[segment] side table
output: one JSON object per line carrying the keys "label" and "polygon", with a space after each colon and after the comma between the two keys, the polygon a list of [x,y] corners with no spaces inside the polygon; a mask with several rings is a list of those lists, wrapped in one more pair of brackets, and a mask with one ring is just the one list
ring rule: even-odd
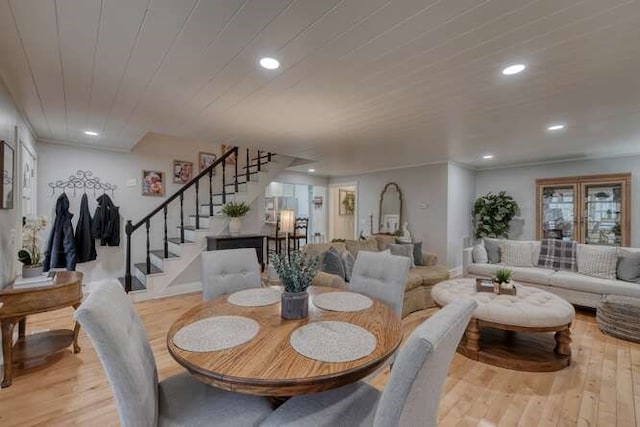
{"label": "side table", "polygon": [[[73,353],[81,352],[77,342],[80,326],[76,321],[72,330],[66,329],[60,329],[26,335],[26,320],[28,315],[55,310],[70,306],[77,308],[82,300],[82,272],[56,272],[52,284],[37,287],[15,288],[12,284],[0,290],[0,321],[2,332],[2,345],[4,369],[4,374],[0,387],[7,387],[12,384],[13,370],[19,371],[46,363],[49,357],[73,344]],[[18,341],[13,345],[13,333],[16,323],[18,327]]]}

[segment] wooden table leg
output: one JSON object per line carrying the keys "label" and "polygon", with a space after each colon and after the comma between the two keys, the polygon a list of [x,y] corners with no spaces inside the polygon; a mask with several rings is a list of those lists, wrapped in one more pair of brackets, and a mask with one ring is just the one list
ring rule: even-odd
{"label": "wooden table leg", "polygon": [[[73,335],[73,353],[75,354],[80,353],[81,349],[78,343],[78,339],[80,328],[80,323],[76,320],[74,324]],[[79,304],[74,304],[73,306],[74,310],[78,310],[76,309],[81,305]]]}
{"label": "wooden table leg", "polygon": [[466,337],[466,342],[468,350],[472,352],[476,353],[480,351],[480,337],[481,337],[477,319],[473,318],[469,322],[465,333]]}
{"label": "wooden table leg", "polygon": [[5,319],[1,321],[3,354],[4,374],[0,387],[9,387],[12,383],[13,346],[13,333],[15,322],[13,319]]}
{"label": "wooden table leg", "polygon": [[555,347],[555,352],[561,355],[571,356],[571,344],[572,340],[571,337],[570,324],[564,329],[555,333],[556,346]]}

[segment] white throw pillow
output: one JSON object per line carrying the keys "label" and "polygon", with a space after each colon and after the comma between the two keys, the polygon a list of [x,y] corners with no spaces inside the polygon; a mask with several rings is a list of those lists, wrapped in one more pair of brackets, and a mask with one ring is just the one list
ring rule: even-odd
{"label": "white throw pillow", "polygon": [[532,241],[531,246],[532,244],[532,262],[533,266],[537,266],[538,264],[540,254],[541,250],[541,241]]}
{"label": "white throw pillow", "polygon": [[618,250],[616,247],[597,245],[577,244],[577,259],[578,273],[598,278],[616,280],[616,273]]}
{"label": "white throw pillow", "polygon": [[501,248],[502,255],[501,260],[506,266],[521,267],[533,267],[532,258],[532,245],[530,241],[503,240]]}
{"label": "white throw pillow", "polygon": [[472,258],[474,263],[480,264],[484,264],[488,263],[488,256],[486,248],[482,245],[475,245],[472,250]]}

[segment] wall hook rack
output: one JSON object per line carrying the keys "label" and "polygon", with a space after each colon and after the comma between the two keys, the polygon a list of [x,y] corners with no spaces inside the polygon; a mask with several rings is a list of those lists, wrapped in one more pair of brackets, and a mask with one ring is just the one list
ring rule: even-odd
{"label": "wall hook rack", "polygon": [[67,190],[73,190],[74,197],[79,189],[86,193],[87,190],[93,190],[94,196],[98,190],[104,192],[111,191],[112,198],[117,187],[118,186],[110,183],[102,182],[99,178],[94,176],[92,171],[85,170],[78,170],[75,175],[71,175],[67,180],[57,180],[54,182],[49,182],[48,185],[54,195],[57,190],[61,190],[64,192]]}

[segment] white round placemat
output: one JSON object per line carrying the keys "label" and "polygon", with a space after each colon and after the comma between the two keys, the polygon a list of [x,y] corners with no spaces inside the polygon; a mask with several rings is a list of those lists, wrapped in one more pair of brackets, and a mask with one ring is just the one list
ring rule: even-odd
{"label": "white round placemat", "polygon": [[256,288],[254,289],[249,289],[236,292],[230,295],[227,300],[230,304],[247,307],[256,307],[270,305],[279,302],[281,297],[281,291],[273,288]]}
{"label": "white round placemat", "polygon": [[321,321],[308,324],[295,330],[290,337],[290,344],[298,353],[312,359],[325,362],[346,362],[356,360],[371,354],[376,347],[377,343],[375,336],[360,326],[345,322],[337,321]]}
{"label": "white round placemat", "polygon": [[195,352],[205,352],[216,351],[231,348],[250,341],[259,331],[259,324],[252,319],[240,316],[216,316],[199,320],[184,327],[177,331],[173,338],[174,344],[183,350]]}
{"label": "white round placemat", "polygon": [[352,292],[327,292],[322,294],[314,296],[312,300],[313,304],[318,307],[325,310],[341,312],[350,312],[363,310],[369,308],[373,305],[373,301],[368,297],[364,295]]}

